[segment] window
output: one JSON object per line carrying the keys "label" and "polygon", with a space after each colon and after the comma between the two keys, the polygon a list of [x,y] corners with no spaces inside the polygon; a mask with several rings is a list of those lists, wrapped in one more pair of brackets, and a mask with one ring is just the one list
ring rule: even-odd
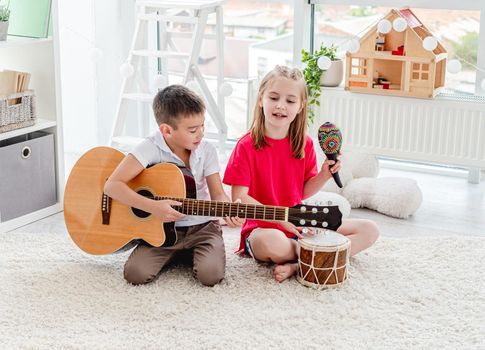
{"label": "window", "polygon": [[412,80],[421,80],[425,81],[429,79],[429,64],[419,63],[413,63],[412,66]]}
{"label": "window", "polygon": [[252,117],[259,80],[276,65],[293,65],[293,5],[291,1],[265,0],[227,0],[224,4],[224,26],[231,26],[232,29],[230,35],[225,28],[225,78],[238,78],[230,82],[234,89],[233,94],[225,99],[226,103],[226,120],[228,127],[228,137],[234,139],[243,135],[249,127]]}
{"label": "window", "polygon": [[[224,39],[224,81],[230,84],[233,90],[231,95],[224,98],[225,108],[225,119],[228,129],[228,139],[236,139],[243,135],[247,130],[252,117],[255,99],[254,89],[258,86],[257,79],[262,77],[276,65],[292,65],[293,49],[292,33],[293,29],[293,6],[288,1],[266,0],[257,1],[239,0],[227,0],[223,5]],[[215,40],[205,37],[202,46],[198,66],[215,100],[217,88],[216,68],[217,60]],[[185,71],[185,66],[176,60],[168,60],[167,69],[170,73],[169,83],[182,83],[181,78]],[[177,35],[174,44],[180,52],[191,52],[191,36]],[[216,15],[210,14],[205,31],[208,36],[215,34]],[[210,116],[206,121],[206,128],[207,134],[217,132],[217,128]],[[160,66],[155,63],[150,69],[151,76],[149,81],[153,81],[153,76],[157,74]],[[172,28],[174,32],[192,30],[193,24],[187,24],[180,28]],[[154,26],[151,41],[156,46],[156,30]],[[190,87],[201,92],[197,84],[191,82]]]}
{"label": "window", "polygon": [[[446,49],[448,54],[448,60],[457,59],[462,63],[462,70],[454,75],[446,71],[445,89],[446,93],[471,95],[485,93],[480,88],[480,83],[485,77],[485,33],[480,33],[480,28],[485,28],[485,19],[480,10],[484,8],[481,1],[469,0],[454,1],[450,0],[435,1],[431,0],[410,0],[405,4],[410,7],[420,22],[426,26]],[[319,47],[321,43],[327,45],[334,44],[338,46],[338,50],[343,58],[349,39],[363,36],[374,25],[393,8],[394,2],[386,0],[309,0],[310,4],[303,2],[296,11],[295,28],[300,22],[310,28],[314,22],[313,31],[303,32],[303,35],[308,35],[314,48]],[[421,68],[411,75],[420,80],[430,79],[429,69]],[[379,46],[376,50],[380,51],[383,47]],[[361,5],[355,7],[356,2]]]}
{"label": "window", "polygon": [[366,76],[367,72],[366,59],[360,58],[353,58],[351,64],[352,64],[351,71],[351,75],[357,77],[359,77]]}

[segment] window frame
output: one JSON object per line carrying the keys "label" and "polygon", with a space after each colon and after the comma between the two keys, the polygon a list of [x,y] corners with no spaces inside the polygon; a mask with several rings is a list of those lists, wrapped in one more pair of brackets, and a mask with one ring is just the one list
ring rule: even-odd
{"label": "window frame", "polygon": [[[309,50],[313,51],[313,45],[315,30],[314,15],[315,5],[340,5],[379,6],[395,8],[396,2],[391,0],[300,0],[294,2],[294,40],[293,45],[294,49],[293,56],[293,62],[295,66],[302,67],[301,58],[301,49]],[[458,2],[455,0],[406,0],[406,6],[411,8],[434,9],[462,10],[475,11],[480,11],[480,19],[479,34],[477,52],[477,60],[476,64],[481,70],[476,70],[475,95],[485,95],[485,91],[481,86],[481,82],[485,77],[485,1],[469,0],[461,0]]]}
{"label": "window frame", "polygon": [[[414,81],[422,82],[423,81],[429,81],[430,75],[429,76],[430,71],[428,63],[416,62],[412,62],[411,65],[411,79]],[[428,66],[426,70],[424,66]],[[417,75],[417,78],[415,78],[415,75]],[[424,75],[426,75],[426,78],[424,78]]]}
{"label": "window frame", "polygon": [[[366,76],[368,67],[367,64],[367,58],[356,57],[352,58],[351,65],[351,69],[350,76],[356,78],[361,78]],[[355,69],[358,73],[354,74]]]}

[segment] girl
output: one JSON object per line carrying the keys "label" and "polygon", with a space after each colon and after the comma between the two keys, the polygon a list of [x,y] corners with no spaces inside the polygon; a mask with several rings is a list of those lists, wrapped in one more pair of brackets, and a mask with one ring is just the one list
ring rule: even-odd
{"label": "girl", "polygon": [[[223,180],[225,184],[232,186],[232,200],[239,199],[244,203],[272,205],[291,207],[319,191],[326,182],[332,178],[332,174],[340,169],[340,161],[330,170],[335,161],[326,160],[318,173],[315,150],[312,139],[306,135],[307,115],[307,89],[304,77],[299,70],[281,66],[277,66],[262,79],[254,112],[254,118],[249,132],[239,140],[229,160]],[[242,229],[239,253],[249,254],[258,261],[277,263],[274,273],[275,278],[279,283],[295,274],[297,266],[297,238],[302,238],[299,228],[290,223],[265,222],[247,219]],[[351,239],[351,256],[371,246],[376,240],[379,233],[376,225],[372,221],[359,219],[346,219],[337,231]]]}

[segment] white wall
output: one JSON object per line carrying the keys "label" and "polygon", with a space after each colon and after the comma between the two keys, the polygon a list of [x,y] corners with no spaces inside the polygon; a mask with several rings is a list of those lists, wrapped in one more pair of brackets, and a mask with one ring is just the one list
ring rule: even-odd
{"label": "white wall", "polygon": [[[64,137],[64,148],[66,153],[81,153],[92,147],[102,144],[108,144],[110,131],[117,104],[121,81],[119,74],[119,67],[126,58],[131,41],[134,24],[134,0],[71,1],[59,1],[59,29],[62,89]],[[92,61],[91,54],[94,47],[101,49],[102,55],[99,61]]]}
{"label": "white wall", "polygon": [[135,18],[135,0],[105,0],[101,1],[96,1],[95,10],[95,30],[96,46],[102,50],[103,54],[102,58],[98,63],[96,68],[97,82],[97,89],[98,95],[96,100],[98,120],[97,122],[98,130],[98,142],[101,144],[108,144],[112,125],[115,116],[118,103],[121,86],[121,77],[119,71],[120,66],[127,58],[131,44],[134,30]]}
{"label": "white wall", "polygon": [[62,89],[62,107],[64,134],[64,144],[65,152],[72,152],[87,148],[96,142],[97,128],[94,100],[95,95],[94,82],[94,72],[88,54],[94,40],[90,2],[59,1],[59,35]]}

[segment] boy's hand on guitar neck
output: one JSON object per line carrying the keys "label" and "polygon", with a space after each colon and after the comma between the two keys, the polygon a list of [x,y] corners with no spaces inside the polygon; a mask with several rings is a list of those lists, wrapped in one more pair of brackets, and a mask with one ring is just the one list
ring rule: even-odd
{"label": "boy's hand on guitar neck", "polygon": [[169,200],[154,200],[150,212],[152,214],[163,222],[171,222],[175,221],[184,217],[185,215],[172,208],[172,206],[180,206],[183,204],[177,201]]}

